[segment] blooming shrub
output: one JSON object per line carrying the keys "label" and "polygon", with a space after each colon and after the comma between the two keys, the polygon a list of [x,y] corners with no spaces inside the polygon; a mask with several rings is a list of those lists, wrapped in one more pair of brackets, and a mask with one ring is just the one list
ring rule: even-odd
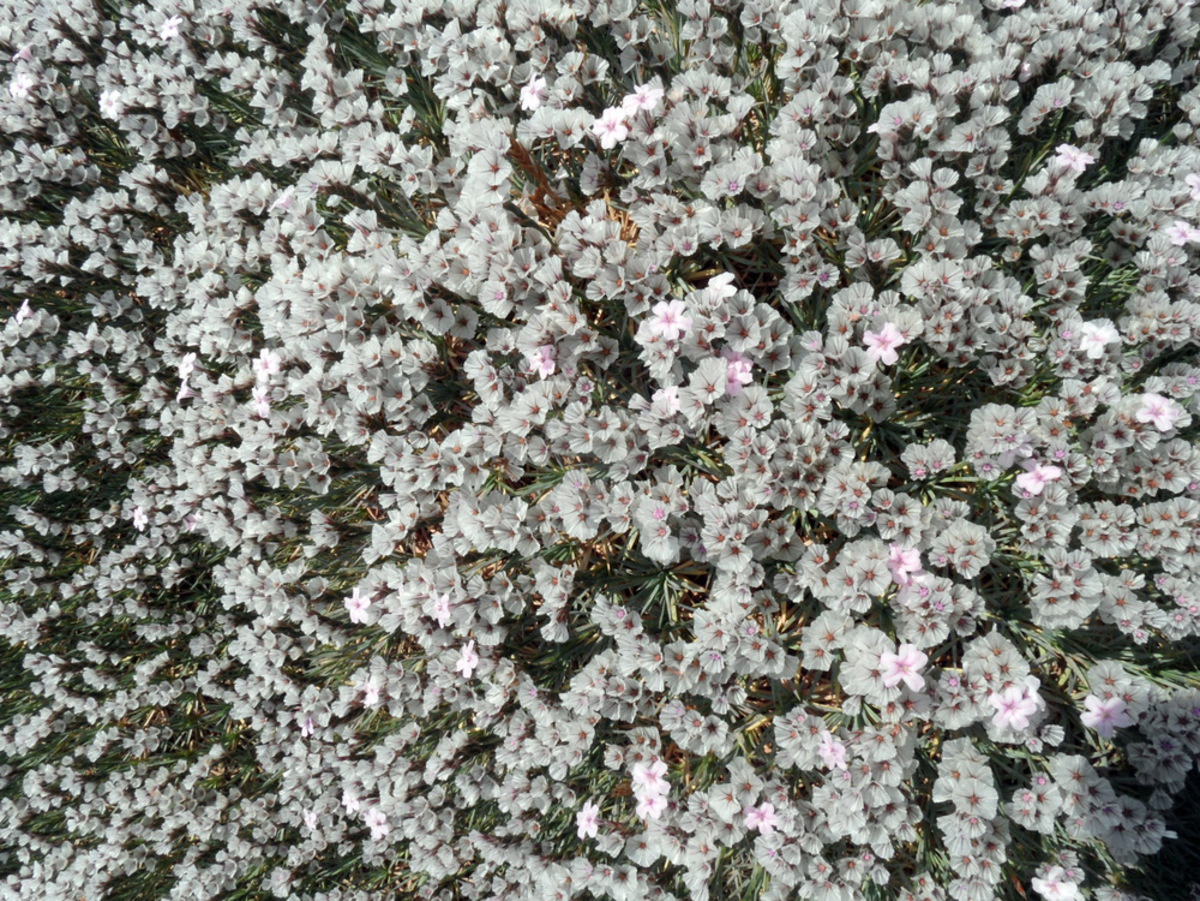
{"label": "blooming shrub", "polygon": [[1196,51],[1200,12],[1187,0],[1089,4],[1052,0],[775,2],[284,0],[12,0],[0,6],[0,212],[0,386],[3,717],[0,721],[0,869],[7,897],[833,899],[1122,898],[1138,865],[1172,839],[1167,818],[1200,753],[1200,459],[1194,415],[1200,411],[1200,94]]}

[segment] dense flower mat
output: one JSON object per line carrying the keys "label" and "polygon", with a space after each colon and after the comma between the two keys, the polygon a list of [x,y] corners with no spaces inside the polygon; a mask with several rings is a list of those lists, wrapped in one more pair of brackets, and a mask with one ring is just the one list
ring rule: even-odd
{"label": "dense flower mat", "polygon": [[1199,10],[1188,0],[841,0],[572,0],[152,0],[8,0],[0,4],[0,635],[0,875],[8,898],[801,899],[808,901],[1128,898],[1139,864],[1171,842],[1170,814],[1200,751],[1200,394]]}

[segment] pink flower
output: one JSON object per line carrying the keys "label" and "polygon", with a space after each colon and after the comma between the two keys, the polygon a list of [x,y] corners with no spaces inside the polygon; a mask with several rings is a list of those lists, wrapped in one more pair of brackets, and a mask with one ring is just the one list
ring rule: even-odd
{"label": "pink flower", "polygon": [[643,819],[657,819],[666,808],[668,803],[666,795],[650,794],[638,798],[638,803],[636,808],[636,812],[639,817]]}
{"label": "pink flower", "polygon": [[1117,343],[1121,340],[1120,335],[1111,322],[1105,318],[1094,322],[1085,322],[1081,327],[1080,347],[1090,359],[1099,359],[1104,355],[1106,346],[1111,343]]}
{"label": "pink flower", "polygon": [[897,687],[902,680],[911,691],[917,692],[924,688],[926,682],[920,672],[928,660],[928,656],[911,644],[901,644],[896,655],[886,651],[880,658],[880,672],[884,686]]}
{"label": "pink flower", "polygon": [[867,346],[866,354],[873,360],[889,365],[896,363],[898,359],[896,348],[905,344],[908,340],[893,323],[887,322],[879,332],[866,331],[864,335],[864,342]]}
{"label": "pink flower", "polygon": [[768,835],[773,833],[778,822],[773,805],[769,803],[764,803],[758,807],[750,806],[745,807],[743,812],[747,829],[757,829],[761,834]]}
{"label": "pink flower", "polygon": [[1186,176],[1185,181],[1189,187],[1191,192],[1191,199],[1196,200],[1200,200],[1200,174],[1193,173]]}
{"label": "pink flower", "polygon": [[259,358],[252,363],[255,372],[256,380],[261,381],[279,373],[281,369],[281,359],[279,355],[270,349],[264,348],[260,351]]}
{"label": "pink flower", "polygon": [[598,834],[599,822],[599,804],[587,800],[577,814],[577,833],[579,839],[596,838]]}
{"label": "pink flower", "polygon": [[547,96],[547,80],[541,76],[534,76],[520,91],[520,105],[523,110],[530,111],[538,109]]}
{"label": "pink flower", "polygon": [[1081,716],[1081,720],[1085,726],[1095,729],[1101,737],[1109,738],[1113,735],[1116,728],[1122,728],[1134,725],[1136,720],[1127,712],[1127,704],[1122,698],[1115,696],[1104,699],[1090,694],[1083,699],[1087,710]]}
{"label": "pink flower", "polygon": [[22,46],[13,54],[11,58],[13,62],[21,60],[27,61],[32,59],[32,55],[31,50],[33,45],[30,43]]}
{"label": "pink flower", "polygon": [[599,139],[602,149],[611,149],[628,137],[629,129],[625,122],[625,112],[619,107],[613,107],[605,110],[600,119],[593,123],[592,130]]}
{"label": "pink flower", "polygon": [[1154,393],[1146,393],[1141,396],[1142,405],[1135,413],[1135,419],[1142,423],[1153,423],[1158,430],[1164,432],[1169,431],[1185,415],[1183,409],[1175,402],[1161,395]]}
{"label": "pink flower", "polygon": [[349,613],[351,623],[363,624],[367,623],[367,611],[371,605],[371,599],[362,594],[360,586],[356,586],[353,590],[352,595],[344,600],[344,604]]}
{"label": "pink flower", "polygon": [[270,390],[269,386],[260,384],[255,386],[252,390],[252,400],[255,409],[254,412],[260,418],[267,419],[270,415],[271,410],[270,397]]}
{"label": "pink flower", "polygon": [[818,752],[825,766],[831,769],[847,770],[846,758],[847,750],[845,745],[834,737],[829,731],[823,730],[820,736],[820,741],[818,747]]}
{"label": "pink flower", "polygon": [[1063,143],[1056,148],[1056,162],[1060,165],[1078,172],[1083,172],[1091,164],[1095,162],[1095,156],[1071,145]]}
{"label": "pink flower", "polygon": [[1029,885],[1047,901],[1082,901],[1082,896],[1077,883],[1066,881],[1066,870],[1060,866],[1052,866],[1046,870],[1044,877],[1034,877]]}
{"label": "pink flower", "polygon": [[450,620],[451,610],[450,595],[446,593],[438,597],[435,601],[435,617],[438,623],[439,627],[445,628],[448,624]]}
{"label": "pink flower", "polygon": [[533,356],[529,358],[531,368],[543,378],[553,375],[556,370],[556,352],[553,345],[548,344],[538,347]]}
{"label": "pink flower", "polygon": [[1035,496],[1041,494],[1046,484],[1061,478],[1063,470],[1058,466],[1040,464],[1031,459],[1022,464],[1028,471],[1016,477],[1016,485],[1029,496]]}
{"label": "pink flower", "polygon": [[673,300],[668,302],[659,302],[651,309],[654,316],[648,323],[648,328],[651,334],[663,337],[667,340],[677,340],[693,326],[693,320],[686,315],[687,308],[682,300]]}
{"label": "pink flower", "polygon": [[179,29],[183,22],[182,16],[173,16],[166,19],[160,27],[159,34],[160,38],[165,41],[175,39],[179,34]]}
{"label": "pink flower", "polygon": [[1030,719],[1044,704],[1037,690],[1038,681],[1031,676],[1024,686],[1011,686],[1003,691],[989,695],[989,702],[997,711],[993,716],[993,724],[1000,728],[1008,727],[1018,731],[1026,729],[1030,723]]}
{"label": "pink flower", "polygon": [[30,72],[21,71],[16,74],[10,83],[9,90],[10,96],[14,99],[25,99],[36,85],[36,81]]}
{"label": "pink flower", "polygon": [[731,396],[739,396],[742,392],[742,386],[750,384],[753,380],[753,362],[747,357],[727,347],[721,351],[721,355],[728,363],[725,389],[727,394]]}
{"label": "pink flower", "polygon": [[279,197],[271,204],[270,211],[281,209],[287,210],[291,208],[293,202],[292,198],[294,191],[294,187],[289,187],[280,193]]}
{"label": "pink flower", "polygon": [[910,575],[919,573],[923,571],[919,550],[915,548],[908,548],[894,543],[889,546],[889,569],[896,584],[902,586],[909,584],[912,580]]}
{"label": "pink flower", "polygon": [[641,789],[648,793],[660,793],[664,794],[670,790],[669,782],[664,778],[667,771],[667,766],[663,761],[659,760],[648,765],[640,764],[634,766],[632,780],[635,790]]}
{"label": "pink flower", "polygon": [[658,102],[664,95],[664,90],[649,83],[635,87],[634,92],[626,96],[622,101],[621,108],[626,115],[631,115],[640,110],[652,110]]}
{"label": "pink flower", "polygon": [[681,410],[681,404],[678,396],[679,390],[678,386],[668,386],[656,391],[652,396],[652,401],[658,403],[666,408],[668,415],[673,415]]}
{"label": "pink flower", "polygon": [[132,525],[139,531],[143,531],[148,524],[148,517],[146,512],[141,505],[135,507],[132,513]]}
{"label": "pink flower", "polygon": [[1196,229],[1189,223],[1183,220],[1175,220],[1172,225],[1165,230],[1165,232],[1174,246],[1183,246],[1189,243],[1195,243],[1200,242],[1200,229]]}
{"label": "pink flower", "polygon": [[463,649],[459,660],[454,668],[461,673],[464,679],[469,679],[481,660],[475,650],[475,641],[471,639]]}
{"label": "pink flower", "polygon": [[389,827],[386,814],[377,807],[371,807],[364,815],[364,821],[370,830],[372,840],[379,840],[387,836],[389,831]]}
{"label": "pink flower", "polygon": [[26,297],[14,315],[15,322],[19,323],[31,317],[33,313],[28,299]]}

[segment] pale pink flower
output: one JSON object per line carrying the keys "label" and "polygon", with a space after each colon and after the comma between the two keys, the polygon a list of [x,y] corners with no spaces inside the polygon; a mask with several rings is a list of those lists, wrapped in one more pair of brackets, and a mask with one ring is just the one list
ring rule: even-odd
{"label": "pale pink flower", "polygon": [[556,370],[556,351],[553,345],[547,344],[537,348],[533,356],[529,358],[530,367],[543,378],[553,375]]}
{"label": "pale pink flower", "polygon": [[254,405],[254,413],[260,418],[267,419],[270,415],[271,410],[270,397],[270,390],[269,386],[262,384],[258,384],[252,390],[252,401]]}
{"label": "pale pink flower", "polygon": [[625,114],[630,115],[640,110],[652,110],[664,95],[664,90],[649,83],[635,87],[634,91],[623,99],[621,108]]}
{"label": "pale pink flower", "polygon": [[304,719],[300,724],[300,732],[301,736],[306,738],[311,736],[313,734],[315,725],[311,716],[306,715]]}
{"label": "pale pink flower", "polygon": [[294,187],[289,187],[283,191],[273,203],[269,209],[272,211],[279,209],[289,210],[293,203],[293,199]]}
{"label": "pale pink flower", "polygon": [[102,115],[108,118],[115,119],[119,119],[124,111],[124,104],[122,98],[122,92],[118,89],[109,89],[101,93],[99,100],[99,108]]}
{"label": "pale pink flower", "polygon": [[1184,411],[1176,402],[1156,393],[1147,393],[1140,396],[1142,404],[1135,413],[1135,419],[1142,423],[1153,423],[1158,430],[1164,432],[1169,431],[1185,415]]}
{"label": "pale pink flower", "polygon": [[769,803],[764,803],[758,807],[750,806],[745,807],[743,811],[746,828],[758,830],[761,834],[769,835],[774,832],[778,822],[773,805]]}
{"label": "pale pink flower", "polygon": [[179,36],[179,29],[183,22],[183,18],[177,15],[167,18],[162,24],[159,31],[159,35],[162,40],[171,40]]}
{"label": "pale pink flower", "polygon": [[462,650],[460,660],[455,664],[455,669],[461,673],[464,679],[469,679],[481,660],[475,650],[475,641],[471,639]]}
{"label": "pale pink flower", "polygon": [[1030,719],[1044,704],[1036,688],[1037,680],[1032,678],[1023,686],[1012,686],[998,693],[994,693],[989,696],[989,702],[997,711],[993,716],[993,724],[1000,728],[1008,727],[1020,732],[1029,727]]}
{"label": "pale pink flower", "polygon": [[630,133],[625,120],[625,112],[619,107],[607,108],[600,118],[593,123],[592,130],[599,140],[601,148],[606,150],[614,148],[618,143],[626,139]]}
{"label": "pale pink flower", "polygon": [[1034,877],[1029,885],[1047,901],[1082,901],[1083,897],[1077,884],[1066,880],[1066,870],[1060,866],[1052,866],[1046,870],[1044,877]]}
{"label": "pale pink flower", "polygon": [[1189,223],[1183,220],[1175,220],[1171,226],[1164,230],[1173,245],[1180,246],[1200,242],[1200,229],[1195,228]]}
{"label": "pale pink flower", "polygon": [[547,96],[547,82],[545,78],[540,76],[534,76],[520,91],[520,105],[523,110],[530,111],[538,109]]}
{"label": "pale pink flower", "polygon": [[1003,7],[1011,10],[1015,10],[1021,8],[1025,4],[1026,0],[1004,0]]}
{"label": "pale pink flower", "polygon": [[1110,321],[1106,319],[1102,319],[1092,322],[1084,322],[1080,329],[1080,347],[1090,359],[1099,359],[1104,355],[1106,346],[1111,343],[1121,342],[1120,334]]}
{"label": "pale pink flower", "polygon": [[652,794],[639,797],[636,812],[639,817],[643,819],[658,819],[666,808],[668,803],[666,795]]}
{"label": "pale pink flower", "polygon": [[176,401],[179,402],[194,396],[194,395],[186,378],[181,384],[177,392]]}
{"label": "pale pink flower", "polygon": [[923,569],[919,550],[894,543],[889,546],[889,569],[896,584],[902,586],[909,584],[912,580],[911,575],[922,573]]}
{"label": "pale pink flower", "polygon": [[1200,174],[1193,173],[1186,176],[1185,179],[1186,184],[1190,187],[1191,199],[1196,200],[1200,200]]}
{"label": "pale pink flower", "polygon": [[750,384],[753,380],[753,363],[749,358],[738,352],[726,347],[721,352],[721,357],[728,362],[725,390],[728,395],[737,397],[742,393],[743,386]]}
{"label": "pale pink flower", "polygon": [[847,770],[847,765],[846,759],[847,749],[844,743],[834,738],[831,732],[823,730],[820,735],[820,739],[818,747],[818,753],[826,767],[832,769]]}
{"label": "pale pink flower", "polygon": [[577,814],[577,834],[579,839],[596,838],[599,830],[599,804],[587,800]]}
{"label": "pale pink flower", "polygon": [[635,791],[640,788],[649,793],[667,793],[670,787],[665,777],[667,766],[663,761],[659,760],[648,765],[638,764],[633,768],[632,779]]}
{"label": "pale pink flower", "polygon": [[14,315],[15,322],[19,323],[31,317],[33,313],[29,300],[26,297]]}
{"label": "pale pink flower", "polygon": [[9,90],[10,96],[14,99],[22,99],[27,98],[30,92],[36,86],[36,81],[30,72],[20,71],[13,78],[9,86]]}
{"label": "pale pink flower", "polygon": [[1122,698],[1115,696],[1104,699],[1090,694],[1083,699],[1087,710],[1080,716],[1083,724],[1096,730],[1102,738],[1110,738],[1116,729],[1135,725],[1135,720],[1128,712],[1126,703]]}
{"label": "pale pink flower", "polygon": [[439,627],[445,628],[448,624],[450,620],[451,610],[450,596],[447,592],[435,599],[435,617],[438,623]]}
{"label": "pale pink flower", "polygon": [[315,830],[318,824],[319,816],[316,810],[309,809],[304,811],[302,815],[306,827],[310,830]]}
{"label": "pale pink flower", "polygon": [[898,359],[898,354],[896,349],[909,341],[892,322],[886,322],[879,332],[865,331],[864,336],[864,342],[867,346],[866,353],[873,360],[888,365],[896,363]]}
{"label": "pale pink flower", "polygon": [[367,612],[372,603],[370,598],[363,594],[360,586],[355,586],[351,595],[344,600],[344,604],[349,613],[351,623],[363,624],[367,623]]}
{"label": "pale pink flower", "polygon": [[1041,494],[1046,484],[1060,479],[1063,472],[1061,468],[1053,465],[1042,465],[1031,459],[1022,462],[1027,471],[1016,477],[1016,485],[1029,496],[1036,496]]}
{"label": "pale pink flower", "polygon": [[12,61],[27,61],[32,59],[32,55],[31,51],[32,47],[32,43],[27,43],[18,49],[11,57]]}
{"label": "pale pink flower", "polygon": [[380,703],[381,695],[381,686],[378,685],[374,677],[370,677],[362,684],[363,698],[363,704],[368,707],[375,707]]}
{"label": "pale pink flower", "polygon": [[138,531],[142,531],[148,526],[148,515],[141,505],[135,507],[132,513],[132,524]]}
{"label": "pale pink flower", "polygon": [[896,655],[886,651],[880,658],[880,674],[885,687],[897,687],[902,680],[912,692],[921,691],[925,686],[925,681],[920,672],[928,660],[927,655],[911,644],[901,644]]}
{"label": "pale pink flower", "polygon": [[673,300],[668,302],[658,302],[652,309],[653,317],[648,324],[648,328],[651,334],[663,337],[667,340],[676,340],[689,330],[693,324],[693,320],[686,315],[687,308],[682,300]]}
{"label": "pale pink flower", "polygon": [[370,830],[372,840],[379,840],[387,836],[389,832],[389,827],[386,814],[377,807],[371,807],[364,815],[364,821]]}
{"label": "pale pink flower", "polygon": [[667,386],[656,391],[652,396],[652,401],[665,407],[669,415],[673,415],[679,412],[681,408],[681,403],[678,396],[679,392],[678,386]]}
{"label": "pale pink flower", "polygon": [[361,802],[357,795],[350,789],[346,788],[343,793],[342,800],[342,805],[348,813],[356,813],[360,808]]}
{"label": "pale pink flower", "polygon": [[256,378],[260,381],[268,379],[281,371],[281,358],[276,352],[264,347],[260,352],[258,359],[252,363]]}
{"label": "pale pink flower", "polygon": [[1056,148],[1056,162],[1060,165],[1078,172],[1084,172],[1088,166],[1095,162],[1095,156],[1071,145],[1063,143]]}

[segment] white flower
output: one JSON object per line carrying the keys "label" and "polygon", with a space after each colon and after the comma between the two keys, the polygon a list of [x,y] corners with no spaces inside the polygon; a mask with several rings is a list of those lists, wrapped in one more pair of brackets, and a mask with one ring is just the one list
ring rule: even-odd
{"label": "white flower", "polygon": [[30,72],[22,71],[16,74],[10,84],[9,89],[10,96],[15,99],[24,99],[28,96],[32,88],[36,85],[36,81]]}
{"label": "white flower", "polygon": [[122,92],[118,89],[109,89],[102,93],[99,100],[99,108],[102,115],[108,118],[115,119],[119,119],[124,111],[124,104],[122,98]]}
{"label": "white flower", "polygon": [[143,507],[139,505],[133,510],[132,517],[132,522],[135,528],[139,531],[143,531],[148,524],[148,517]]}
{"label": "white flower", "polygon": [[541,76],[534,76],[520,91],[520,105],[523,110],[532,111],[538,109],[547,96],[547,83],[545,78]]}
{"label": "white flower", "polygon": [[1200,174],[1194,173],[1185,176],[1185,182],[1190,188],[1191,199],[1196,200],[1200,200]]}
{"label": "white flower", "polygon": [[1083,323],[1080,329],[1080,347],[1091,360],[1099,359],[1104,355],[1106,346],[1111,343],[1118,343],[1122,338],[1110,320],[1102,319]]}
{"label": "white flower", "polygon": [[160,28],[159,33],[160,38],[165,41],[173,39],[179,36],[179,28],[183,21],[182,17],[176,15],[168,18],[163,22]]}
{"label": "white flower", "polygon": [[254,406],[254,414],[260,418],[265,419],[269,417],[271,412],[270,393],[269,385],[259,384],[252,389],[252,402]]}
{"label": "white flower", "polygon": [[30,306],[29,300],[26,298],[14,315],[15,322],[19,323],[31,317],[33,312]]}

